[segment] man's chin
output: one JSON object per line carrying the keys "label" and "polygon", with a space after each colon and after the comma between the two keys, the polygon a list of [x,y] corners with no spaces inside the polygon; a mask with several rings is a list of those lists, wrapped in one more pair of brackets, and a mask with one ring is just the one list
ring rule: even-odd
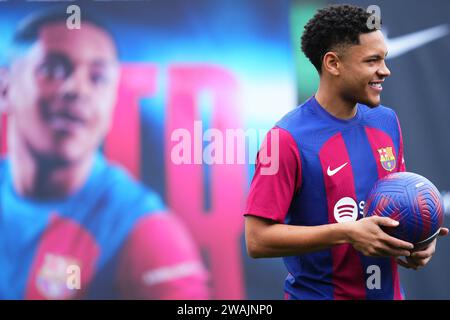
{"label": "man's chin", "polygon": [[364,99],[360,101],[360,103],[365,105],[369,107],[369,108],[373,108],[377,107],[381,104],[381,100],[379,98],[377,99]]}
{"label": "man's chin", "polygon": [[377,104],[366,104],[368,107],[372,109],[372,108],[376,108],[376,107],[380,106],[380,103],[375,103]]}
{"label": "man's chin", "polygon": [[37,160],[42,164],[46,166],[55,167],[66,167],[74,164],[78,162],[83,158],[81,154],[72,150],[62,149],[57,148],[56,150],[52,150],[47,152],[41,152],[36,155]]}

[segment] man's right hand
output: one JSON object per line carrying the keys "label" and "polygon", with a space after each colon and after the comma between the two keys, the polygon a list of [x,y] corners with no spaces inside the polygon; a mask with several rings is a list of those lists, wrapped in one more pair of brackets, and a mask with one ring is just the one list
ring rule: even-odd
{"label": "man's right hand", "polygon": [[404,256],[410,256],[410,251],[414,248],[413,244],[401,240],[393,237],[384,232],[381,227],[397,227],[400,222],[386,217],[373,216],[368,218],[364,218],[354,222],[349,222],[349,241],[352,246],[366,256],[381,257],[391,256],[395,257]]}

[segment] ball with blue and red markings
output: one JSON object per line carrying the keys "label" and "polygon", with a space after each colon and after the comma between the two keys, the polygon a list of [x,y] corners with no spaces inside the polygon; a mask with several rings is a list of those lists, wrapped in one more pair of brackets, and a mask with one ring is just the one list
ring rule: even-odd
{"label": "ball with blue and red markings", "polygon": [[424,247],[431,242],[439,233],[440,228],[443,226],[444,212],[444,207],[442,198],[440,193],[433,183],[421,175],[409,172],[399,172],[390,174],[376,182],[376,183],[368,195],[364,208],[364,217],[369,217],[375,215],[383,217],[387,217],[399,221],[399,225],[396,227],[383,229],[389,234],[395,237],[414,244],[416,250]]}

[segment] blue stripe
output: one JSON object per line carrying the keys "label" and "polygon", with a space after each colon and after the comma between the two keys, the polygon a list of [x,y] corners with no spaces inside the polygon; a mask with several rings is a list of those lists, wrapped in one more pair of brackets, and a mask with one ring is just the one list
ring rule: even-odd
{"label": "blue stripe", "polygon": [[[295,278],[298,283],[294,283],[288,278],[286,281],[286,291],[290,293],[295,298],[304,300],[313,299],[333,299],[332,270],[332,257],[331,250],[323,250],[323,251],[307,254],[301,256],[283,258],[288,270]],[[303,175],[302,180],[302,187],[300,193],[294,200],[289,211],[286,222],[292,225],[310,226],[328,224],[328,212],[324,181],[322,174],[316,176],[312,175],[319,170],[311,170],[308,168],[309,164],[316,164],[321,162],[317,157],[318,151],[315,151],[315,156],[307,154],[301,154],[302,168]]]}
{"label": "blue stripe", "polygon": [[[320,121],[314,114],[313,104],[306,103],[303,107],[296,109],[276,125],[290,132],[297,144],[300,156],[302,169],[302,187],[299,193],[295,195],[286,219],[286,223],[293,225],[311,226],[328,224],[328,209],[323,174],[320,166],[319,151],[322,145],[332,136],[336,133],[336,129],[330,128],[327,121]],[[304,300],[333,299],[332,266],[332,258],[331,249],[293,257],[287,257],[283,259],[288,270],[292,276],[288,276],[285,283],[285,289],[293,299],[300,299]],[[299,116],[303,117],[302,126],[298,126]],[[320,130],[321,126],[327,130]]]}
{"label": "blue stripe", "polygon": [[[360,127],[343,132],[343,137],[347,148],[353,171],[355,189],[358,205],[365,200],[371,188],[378,179],[378,173],[377,164],[372,151],[371,146],[365,131],[364,127]],[[383,258],[367,257],[360,254],[365,278],[366,290],[366,296],[368,300],[377,299],[393,299],[394,293],[392,271],[390,258]],[[371,265],[377,266],[381,269],[380,280],[380,289],[369,289],[367,282],[372,273],[367,273],[368,269]],[[359,218],[362,218],[362,210],[360,210]]]}

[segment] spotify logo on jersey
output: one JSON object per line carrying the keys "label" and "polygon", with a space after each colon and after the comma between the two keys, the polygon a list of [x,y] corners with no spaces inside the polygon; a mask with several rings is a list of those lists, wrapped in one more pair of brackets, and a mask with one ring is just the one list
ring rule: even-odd
{"label": "spotify logo on jersey", "polygon": [[334,217],[335,219],[338,223],[352,221],[356,221],[358,216],[358,208],[357,204],[354,199],[353,199],[349,197],[344,197],[337,202],[334,207]]}

